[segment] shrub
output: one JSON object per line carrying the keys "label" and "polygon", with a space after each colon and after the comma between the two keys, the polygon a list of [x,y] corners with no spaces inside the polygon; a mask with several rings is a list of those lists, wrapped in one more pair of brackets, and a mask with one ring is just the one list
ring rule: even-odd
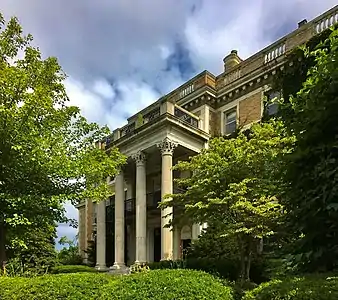
{"label": "shrub", "polygon": [[[206,272],[219,277],[233,281],[235,281],[238,279],[239,267],[239,262],[231,260],[225,259],[201,258],[188,258],[184,260],[172,261],[164,261],[149,263],[149,268],[153,270],[158,269],[187,269],[198,270]],[[253,282],[260,283],[269,279],[265,277],[263,271],[265,267],[263,263],[258,260],[252,263],[251,271],[250,274]]]}
{"label": "shrub", "polygon": [[9,262],[4,266],[6,267],[0,269],[0,276],[17,277],[17,276],[24,277],[29,277],[41,275],[47,273],[49,269],[47,268],[50,266],[43,264],[45,263],[41,260],[37,259],[29,261],[24,262],[23,260],[17,257],[9,260]]}
{"label": "shrub", "polygon": [[190,270],[154,270],[152,271],[134,274],[128,276],[124,276],[103,288],[100,297],[101,300],[108,299],[139,300],[154,299],[164,300],[181,299],[190,300],[194,299],[233,300],[232,290],[229,286],[225,286],[211,275],[203,272]]}
{"label": "shrub", "polygon": [[283,281],[279,280],[275,280],[267,283],[264,283],[255,289],[246,293],[243,299],[246,300],[334,300],[338,299],[338,277],[309,276],[305,276],[307,277],[287,279]]}
{"label": "shrub", "polygon": [[56,266],[51,269],[50,273],[53,274],[70,273],[89,272],[96,272],[98,271],[94,268],[88,266],[82,265],[59,265],[61,266]]}
{"label": "shrub", "polygon": [[66,265],[78,265],[82,263],[83,262],[83,258],[81,257],[79,253],[78,246],[75,246],[71,245],[67,248],[64,248],[59,251],[57,257],[60,263]]}
{"label": "shrub", "polygon": [[112,276],[108,274],[91,274],[87,273],[46,275],[30,278],[24,278],[20,277],[12,278],[6,277],[0,278],[0,299],[5,300],[24,300],[28,299],[39,300],[56,300],[69,299],[73,300],[92,299],[108,300],[112,299],[131,300],[162,299],[160,300],[183,299],[190,300],[194,299],[233,300],[232,291],[231,287],[223,285],[220,281],[209,274],[203,272],[188,270],[157,270],[146,272],[138,273],[126,276]]}
{"label": "shrub", "polygon": [[68,299],[72,300],[93,299],[101,299],[99,296],[100,290],[105,288],[106,284],[113,280],[115,277],[104,274],[90,274],[81,273],[77,274],[69,274],[47,275],[31,278],[5,278],[0,278],[0,299],[5,300],[24,300],[28,299],[37,300],[55,300]]}

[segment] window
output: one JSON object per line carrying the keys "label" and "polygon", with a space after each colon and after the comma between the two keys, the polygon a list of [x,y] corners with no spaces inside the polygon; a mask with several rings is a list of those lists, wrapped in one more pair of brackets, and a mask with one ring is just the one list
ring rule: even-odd
{"label": "window", "polygon": [[273,91],[269,91],[266,96],[267,96],[267,100],[266,111],[267,116],[273,116],[277,114],[278,110],[278,101],[281,97],[281,93],[279,92]]}
{"label": "window", "polygon": [[225,126],[225,134],[227,134],[231,133],[235,131],[237,127],[237,114],[236,110],[230,110],[232,111],[225,112],[225,116],[224,120]]}

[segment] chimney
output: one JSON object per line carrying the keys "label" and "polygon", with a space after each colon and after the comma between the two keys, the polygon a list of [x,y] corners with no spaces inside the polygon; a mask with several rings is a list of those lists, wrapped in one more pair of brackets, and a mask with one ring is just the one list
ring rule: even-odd
{"label": "chimney", "polygon": [[226,72],[230,70],[240,63],[243,60],[238,56],[237,51],[238,50],[232,50],[230,54],[226,56],[223,60],[224,64],[224,71]]}
{"label": "chimney", "polygon": [[298,22],[298,28],[299,28],[304,25],[307,24],[307,20],[305,19],[301,20],[303,21]]}

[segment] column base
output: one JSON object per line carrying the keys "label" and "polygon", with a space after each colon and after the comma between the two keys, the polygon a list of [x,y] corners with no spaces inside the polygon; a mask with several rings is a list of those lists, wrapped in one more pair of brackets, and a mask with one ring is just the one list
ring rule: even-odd
{"label": "column base", "polygon": [[147,265],[147,262],[146,261],[142,262],[143,261],[136,261],[135,260],[134,265],[139,265],[137,266],[143,265]]}
{"label": "column base", "polygon": [[130,271],[128,267],[126,267],[124,263],[114,263],[114,265],[109,268],[109,272],[113,274],[120,275],[125,275],[130,273]]}
{"label": "column base", "polygon": [[102,265],[96,264],[95,269],[100,272],[107,272],[108,270],[108,268],[104,265]]}

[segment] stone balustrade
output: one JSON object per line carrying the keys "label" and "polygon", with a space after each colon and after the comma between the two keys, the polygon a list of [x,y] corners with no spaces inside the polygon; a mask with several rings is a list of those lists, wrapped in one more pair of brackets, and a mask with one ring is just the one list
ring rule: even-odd
{"label": "stone balustrade", "polygon": [[195,87],[194,82],[190,84],[179,92],[179,98],[181,99],[193,92],[195,89]]}
{"label": "stone balustrade", "polygon": [[133,123],[129,124],[128,124],[120,129],[120,136],[122,137],[131,133],[135,130],[136,125],[134,121]]}
{"label": "stone balustrade", "polygon": [[334,25],[338,23],[338,10],[337,7],[335,10],[331,11],[330,11],[325,15],[320,18],[316,23],[315,21],[315,30],[317,34],[320,33],[325,30]]}
{"label": "stone balustrade", "polygon": [[225,85],[229,84],[233,82],[241,77],[241,69],[237,69],[233,71],[226,75],[223,80],[224,81],[224,85]]}
{"label": "stone balustrade", "polygon": [[273,68],[275,64],[269,64],[273,62],[280,62],[283,60],[283,56],[297,47],[301,45],[310,39],[315,35],[320,33],[332,26],[338,23],[338,6],[336,6],[308,23],[305,19],[298,24],[298,28],[283,38],[273,43],[261,51],[242,61],[235,70],[223,73],[216,77],[216,89],[232,89],[238,82],[247,80],[247,76],[252,76],[253,72],[259,73],[261,71],[267,71],[267,68]]}
{"label": "stone balustrade", "polygon": [[128,136],[132,136],[136,130],[141,130],[141,127],[160,118],[160,116],[165,114],[169,114],[176,117],[180,120],[189,125],[195,128],[199,128],[199,123],[200,121],[198,117],[186,110],[177,105],[174,104],[170,101],[162,101],[162,103],[159,102],[153,107],[149,110],[144,112],[144,114],[140,113],[141,117],[141,124],[137,124],[137,116],[129,118],[129,123],[121,128],[115,130],[111,135],[106,138],[105,143],[106,147],[108,147],[115,141],[123,137]]}
{"label": "stone balustrade", "polygon": [[169,100],[174,101],[179,101],[190,95],[202,87],[207,86],[212,87],[210,88],[215,88],[216,83],[215,82],[215,78],[213,75],[206,71],[204,71],[193,78],[172,92],[167,95]]}
{"label": "stone balustrade", "polygon": [[264,57],[264,63],[267,63],[279,57],[284,54],[285,54],[286,50],[286,45],[283,41],[283,43],[279,44],[271,49],[267,51]]}

